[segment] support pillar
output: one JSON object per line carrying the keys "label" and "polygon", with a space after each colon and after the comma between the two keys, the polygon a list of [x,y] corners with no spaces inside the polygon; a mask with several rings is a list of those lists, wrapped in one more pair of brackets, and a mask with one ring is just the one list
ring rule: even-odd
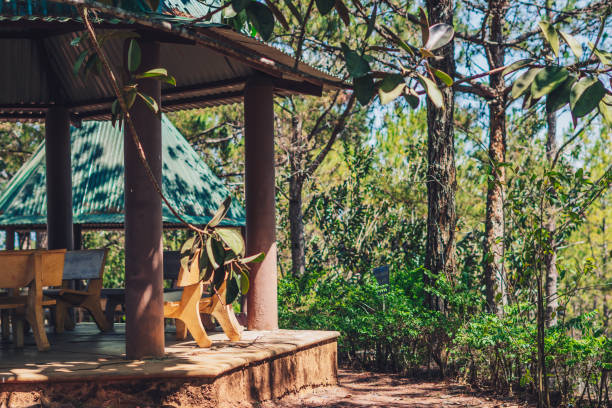
{"label": "support pillar", "polygon": [[246,83],[244,101],[245,139],[245,186],[246,208],[246,248],[249,255],[259,252],[265,252],[265,258],[262,263],[251,264],[250,279],[250,288],[247,301],[248,330],[273,330],[278,328],[277,290],[277,252],[275,228],[275,189],[273,87],[272,80],[264,76],[259,76],[251,79]]}
{"label": "support pillar", "polygon": [[47,208],[47,219],[48,249],[62,249],[73,250],[72,188],[71,167],[70,118],[68,109],[60,106],[52,106],[47,111],[45,122],[45,133]]}
{"label": "support pillar", "polygon": [[15,235],[15,231],[13,227],[8,227],[5,231],[5,237],[6,235],[5,242],[5,250],[14,250]]}
{"label": "support pillar", "polygon": [[[164,353],[163,281],[162,222],[162,202],[140,160],[128,126],[124,124],[125,205],[125,259],[126,341],[126,354],[128,359],[139,359],[147,357],[162,357]],[[138,97],[131,111],[133,123],[149,164],[157,181],[161,186],[162,167],[161,116],[153,113]],[[142,59],[139,71],[160,67],[160,51],[159,44],[151,41],[138,40],[142,53]],[[139,81],[139,91],[154,98],[161,109],[161,88],[159,80],[143,79]],[[125,56],[129,45],[128,40],[125,45]]]}

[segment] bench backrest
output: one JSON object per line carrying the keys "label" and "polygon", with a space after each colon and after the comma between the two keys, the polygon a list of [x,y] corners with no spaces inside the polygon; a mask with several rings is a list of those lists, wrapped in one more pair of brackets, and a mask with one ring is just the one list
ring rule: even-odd
{"label": "bench backrest", "polygon": [[85,250],[69,251],[66,253],[63,271],[63,280],[80,280],[101,279],[103,275],[107,250],[108,249],[89,249]]}
{"label": "bench backrest", "polygon": [[39,257],[40,262],[39,267],[39,272],[42,286],[57,286],[61,284],[62,276],[62,268],[66,251],[65,249],[59,249],[57,250],[34,250],[12,251],[0,251],[0,287],[5,288],[17,288],[24,287],[30,284],[34,278],[35,273],[34,268],[35,263],[34,256]]}
{"label": "bench backrest", "polygon": [[163,280],[170,280],[174,281],[178,279],[179,274],[180,270],[180,251],[164,251],[163,256]]}

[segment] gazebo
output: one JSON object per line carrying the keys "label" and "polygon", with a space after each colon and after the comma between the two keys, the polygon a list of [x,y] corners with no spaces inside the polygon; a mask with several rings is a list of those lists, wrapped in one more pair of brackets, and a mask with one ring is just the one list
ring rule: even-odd
{"label": "gazebo", "polygon": [[[139,80],[139,90],[153,97],[163,112],[244,102],[245,142],[246,244],[248,253],[266,252],[264,262],[252,266],[248,302],[248,328],[252,330],[277,330],[277,281],[275,216],[273,96],[294,94],[320,95],[325,88],[342,86],[341,81],[295,60],[281,51],[219,24],[192,21],[191,17],[203,17],[209,10],[202,3],[190,0],[162,0],[156,12],[130,12],[115,9],[99,14],[92,22],[100,34],[113,30],[122,30],[137,34],[142,56],[140,71],[163,67],[176,78],[176,87],[147,78]],[[70,124],[90,120],[109,119],[115,95],[105,76],[74,76],[71,70],[81,50],[71,45],[72,40],[85,33],[83,24],[75,8],[48,0],[11,0],[0,2],[0,52],[2,56],[0,92],[0,120],[45,122],[48,248],[73,248],[73,233]],[[164,356],[164,340],[162,274],[162,203],[138,158],[136,147],[127,131],[124,136],[126,291],[126,354],[129,359]],[[162,172],[162,121],[139,99],[130,111],[144,150],[159,184]],[[105,42],[104,49],[114,67],[122,67],[129,42],[115,38]]]}
{"label": "gazebo", "polygon": [[[80,230],[111,229],[124,229],[124,176],[123,165],[124,143],[122,131],[117,127],[113,127],[110,121],[87,121],[79,128],[71,127],[71,146],[73,221],[75,233],[75,248],[80,248]],[[231,193],[220,179],[216,176],[164,113],[162,119],[162,190],[173,207],[179,210],[185,219],[195,225],[206,225],[220,204]],[[0,194],[0,227],[8,232],[17,231],[46,230],[46,178],[45,145],[44,141],[9,182]],[[225,219],[220,223],[223,227],[245,227],[244,209],[234,199]],[[164,204],[162,208],[162,217],[164,229],[184,227]]]}

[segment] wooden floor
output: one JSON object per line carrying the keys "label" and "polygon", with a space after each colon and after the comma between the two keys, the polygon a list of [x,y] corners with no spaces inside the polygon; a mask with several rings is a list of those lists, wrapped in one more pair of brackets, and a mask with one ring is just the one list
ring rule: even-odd
{"label": "wooden floor", "polygon": [[24,349],[16,349],[9,343],[0,344],[0,384],[17,384],[95,380],[104,381],[131,379],[196,377],[213,379],[230,372],[269,360],[294,353],[322,344],[335,343],[338,332],[281,330],[270,332],[245,331],[242,340],[238,342],[230,342],[222,332],[210,334],[214,345],[207,349],[196,348],[194,341],[175,341],[173,332],[168,330],[166,334],[166,346],[167,356],[163,359],[132,361],[125,359],[125,329],[123,324],[116,324],[114,332],[100,333],[93,323],[80,323],[74,331],[68,331],[58,335],[49,331],[50,351],[38,352],[32,337],[26,337]]}

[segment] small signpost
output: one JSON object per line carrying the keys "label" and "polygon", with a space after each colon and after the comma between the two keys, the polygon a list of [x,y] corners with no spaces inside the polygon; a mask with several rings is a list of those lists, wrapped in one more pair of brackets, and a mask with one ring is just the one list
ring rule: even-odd
{"label": "small signpost", "polygon": [[373,269],[373,273],[379,285],[383,286],[384,285],[389,285],[389,265],[384,265]]}

